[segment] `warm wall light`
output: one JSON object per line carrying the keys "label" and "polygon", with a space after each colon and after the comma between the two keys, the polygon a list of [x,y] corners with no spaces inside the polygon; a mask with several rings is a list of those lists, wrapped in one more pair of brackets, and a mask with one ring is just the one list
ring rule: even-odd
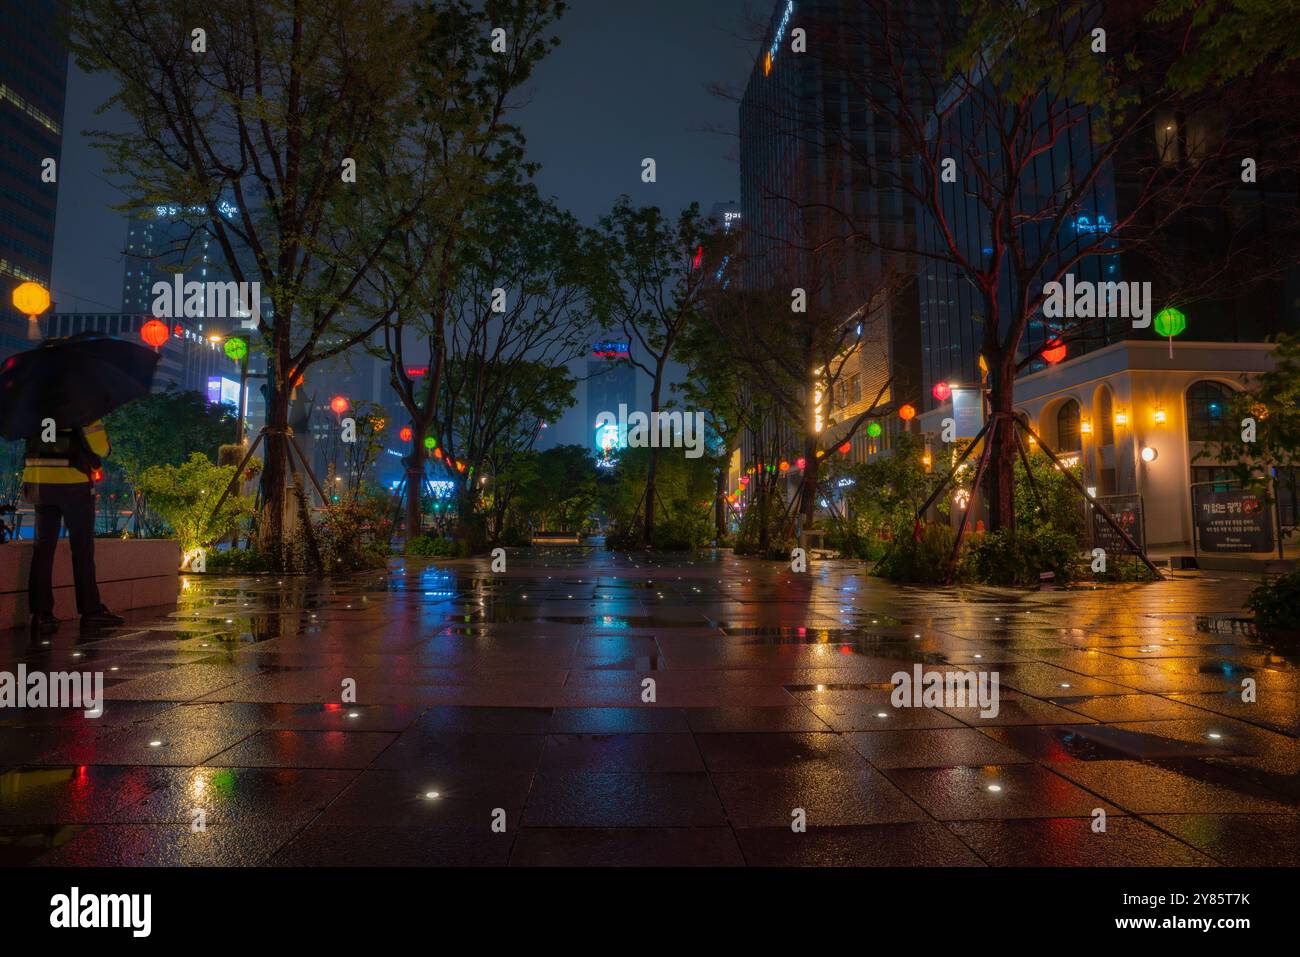
{"label": "warm wall light", "polygon": [[1088,435],[1092,434],[1093,429],[1090,419],[1082,419],[1080,423],[1080,430],[1081,434]]}
{"label": "warm wall light", "polygon": [[1166,411],[1162,408],[1157,408],[1154,412],[1153,416],[1154,420],[1157,424],[1164,424],[1166,421]]}
{"label": "warm wall light", "polygon": [[1126,412],[1116,412],[1114,416],[1114,422],[1116,426],[1126,426],[1128,423],[1128,417]]}
{"label": "warm wall light", "polygon": [[1156,460],[1158,456],[1158,452],[1155,448],[1147,446],[1142,448],[1140,454],[1144,462],[1152,462]]}

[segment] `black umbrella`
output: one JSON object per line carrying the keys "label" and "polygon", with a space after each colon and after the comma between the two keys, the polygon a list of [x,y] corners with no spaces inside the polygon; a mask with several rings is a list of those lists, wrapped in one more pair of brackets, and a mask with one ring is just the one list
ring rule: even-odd
{"label": "black umbrella", "polygon": [[90,332],[59,339],[51,339],[30,350],[10,357],[0,364],[0,436],[15,440],[39,434],[45,418],[52,418],[59,429],[85,426],[129,401],[149,393],[160,354],[139,344]]}

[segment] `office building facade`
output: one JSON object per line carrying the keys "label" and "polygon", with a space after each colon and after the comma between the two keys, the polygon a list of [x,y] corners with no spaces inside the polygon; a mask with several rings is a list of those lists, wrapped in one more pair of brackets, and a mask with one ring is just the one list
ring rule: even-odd
{"label": "office building facade", "polygon": [[24,281],[33,281],[50,288],[54,236],[68,64],[66,45],[60,38],[57,20],[61,5],[54,2],[33,3],[28,0],[0,0],[0,16],[5,28],[0,34],[0,295],[0,358],[29,347],[26,318],[15,311],[10,298],[14,287]]}

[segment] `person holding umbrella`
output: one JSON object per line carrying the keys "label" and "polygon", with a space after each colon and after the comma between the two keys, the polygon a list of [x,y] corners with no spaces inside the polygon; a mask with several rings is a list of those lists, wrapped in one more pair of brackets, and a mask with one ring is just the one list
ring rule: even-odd
{"label": "person holding umbrella", "polygon": [[24,495],[36,508],[36,545],[29,577],[29,602],[33,629],[44,634],[55,630],[52,568],[61,523],[67,526],[72,554],[77,608],[85,627],[121,625],[125,620],[107,609],[100,599],[94,560],[94,498],[92,477],[111,448],[100,418],[130,400],[148,394],[160,354],[136,344],[95,333],[83,333],[65,338],[48,340],[31,350],[8,358],[0,368],[0,436],[27,440],[24,474]]}
{"label": "person holding umbrella", "polygon": [[54,614],[53,565],[61,523],[66,525],[71,550],[77,608],[84,627],[99,628],[123,624],[125,619],[106,608],[100,599],[94,557],[94,524],[95,504],[92,478],[111,449],[104,425],[98,419],[86,426],[54,430],[53,442],[34,437],[27,440],[22,479],[24,496],[36,509],[36,544],[29,576],[29,606],[32,616],[32,630],[49,634],[59,626]]}

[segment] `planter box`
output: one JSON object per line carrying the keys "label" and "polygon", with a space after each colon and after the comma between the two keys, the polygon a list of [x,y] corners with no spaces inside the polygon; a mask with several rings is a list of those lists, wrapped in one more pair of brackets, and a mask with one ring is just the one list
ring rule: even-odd
{"label": "planter box", "polygon": [[[95,539],[95,552],[97,578],[102,600],[113,611],[175,604],[179,593],[180,547],[175,540],[145,540]],[[0,544],[0,629],[26,627],[29,619],[27,585],[34,544],[29,541]],[[58,543],[54,564],[55,615],[61,619],[73,619],[77,615],[69,543],[64,539]]]}

